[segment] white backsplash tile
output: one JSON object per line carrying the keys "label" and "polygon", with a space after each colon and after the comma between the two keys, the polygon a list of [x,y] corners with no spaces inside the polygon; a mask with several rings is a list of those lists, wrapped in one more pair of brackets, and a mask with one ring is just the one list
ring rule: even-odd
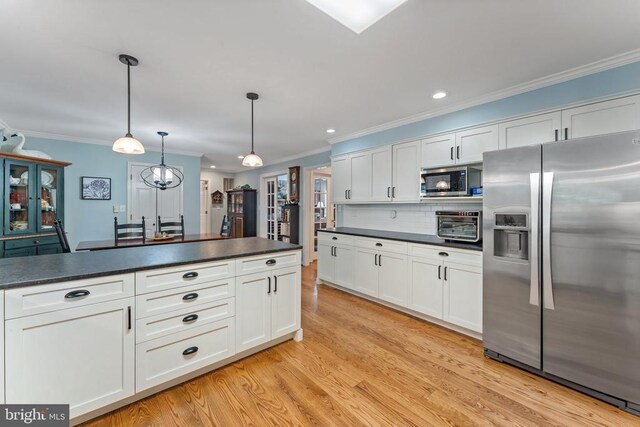
{"label": "white backsplash tile", "polygon": [[435,212],[441,210],[463,211],[468,210],[482,210],[482,203],[450,204],[402,204],[390,205],[386,204],[368,205],[344,205],[339,208],[342,212],[338,216],[338,226],[392,231],[436,235],[436,219]]}

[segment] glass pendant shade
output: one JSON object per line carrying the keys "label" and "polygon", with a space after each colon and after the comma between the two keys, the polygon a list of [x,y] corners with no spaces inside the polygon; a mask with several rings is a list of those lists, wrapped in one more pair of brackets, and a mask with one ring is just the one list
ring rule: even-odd
{"label": "glass pendant shade", "polygon": [[243,158],[242,164],[243,166],[252,167],[258,167],[263,166],[263,162],[261,158],[253,152],[251,152],[251,153]]}
{"label": "glass pendant shade", "polygon": [[119,138],[119,139],[115,141],[112,147],[113,151],[120,153],[127,154],[141,154],[145,153],[145,149],[141,143],[130,135]]}

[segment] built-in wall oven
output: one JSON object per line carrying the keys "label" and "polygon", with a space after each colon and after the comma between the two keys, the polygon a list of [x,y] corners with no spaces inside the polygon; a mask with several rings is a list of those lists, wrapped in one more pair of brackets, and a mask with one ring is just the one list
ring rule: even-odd
{"label": "built-in wall oven", "polygon": [[441,239],[471,242],[479,242],[482,238],[482,227],[481,212],[477,211],[436,211],[437,225],[437,236]]}
{"label": "built-in wall oven", "polygon": [[421,197],[464,196],[471,195],[471,188],[481,186],[481,169],[473,166],[456,166],[437,169],[422,169],[421,176]]}

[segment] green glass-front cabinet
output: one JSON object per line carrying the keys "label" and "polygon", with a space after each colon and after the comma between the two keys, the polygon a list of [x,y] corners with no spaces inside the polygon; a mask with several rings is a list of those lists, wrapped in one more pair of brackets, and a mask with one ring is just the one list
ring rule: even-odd
{"label": "green glass-front cabinet", "polygon": [[3,193],[3,205],[0,217],[2,224],[2,234],[0,238],[0,257],[8,257],[38,255],[62,252],[54,227],[54,221],[58,218],[64,220],[64,169],[69,163],[33,158],[0,152],[0,164],[2,168],[0,183]]}

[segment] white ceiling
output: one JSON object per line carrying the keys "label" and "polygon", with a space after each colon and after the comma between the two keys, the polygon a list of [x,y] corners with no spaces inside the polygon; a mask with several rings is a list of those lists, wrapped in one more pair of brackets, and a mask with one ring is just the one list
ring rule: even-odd
{"label": "white ceiling", "polygon": [[[250,104],[244,93],[255,90],[262,97],[255,103],[256,150],[268,164],[300,154],[328,149],[326,128],[336,128],[333,138],[437,108],[458,104],[492,92],[640,48],[640,2],[636,0],[410,0],[358,36],[304,0],[62,0],[45,2],[33,0],[3,0],[0,5],[0,119],[15,129],[108,143],[124,134],[126,125],[126,67],[117,60],[118,53],[128,53],[139,58],[140,66],[132,69],[132,133],[150,149],[158,149],[160,141],[155,132],[166,129],[168,150],[204,153],[219,170],[241,170],[239,155],[250,150]],[[438,89],[450,93],[444,100],[436,101],[430,97]]]}

